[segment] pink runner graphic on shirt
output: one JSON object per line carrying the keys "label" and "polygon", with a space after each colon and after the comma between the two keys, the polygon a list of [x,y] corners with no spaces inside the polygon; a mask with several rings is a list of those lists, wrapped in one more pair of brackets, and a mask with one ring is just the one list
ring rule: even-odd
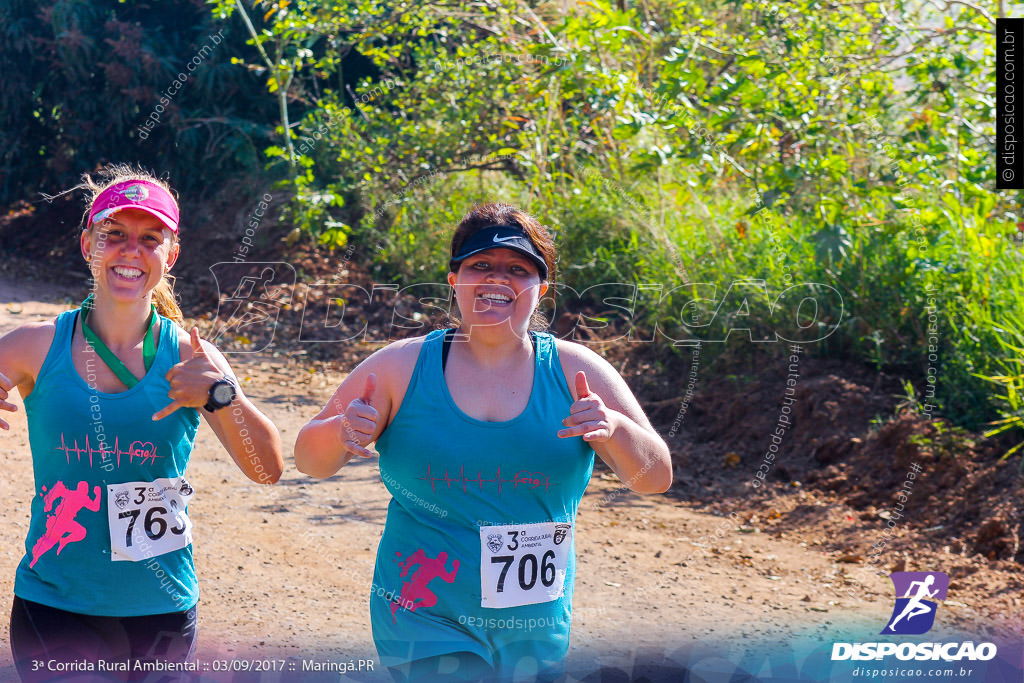
{"label": "pink runner graphic on shirt", "polygon": [[436,558],[431,558],[420,548],[404,562],[398,563],[402,568],[400,576],[405,577],[413,566],[420,565],[409,581],[403,584],[399,601],[391,604],[391,611],[395,622],[397,609],[401,606],[413,612],[420,607],[431,607],[437,603],[437,597],[426,585],[435,578],[440,578],[447,583],[451,583],[455,580],[460,564],[458,559],[453,560],[453,568],[450,572],[445,569],[448,557],[446,552],[441,551]]}
{"label": "pink runner graphic on shirt", "polygon": [[101,502],[100,487],[94,486],[94,497],[88,496],[88,482],[80,481],[73,490],[67,489],[63,482],[58,481],[49,491],[43,485],[44,499],[44,512],[49,513],[45,525],[45,530],[36,542],[32,550],[33,558],[29,566],[33,567],[40,557],[58,544],[57,555],[70,543],[82,540],[86,537],[86,529],[74,519],[82,508],[95,512],[99,511]]}

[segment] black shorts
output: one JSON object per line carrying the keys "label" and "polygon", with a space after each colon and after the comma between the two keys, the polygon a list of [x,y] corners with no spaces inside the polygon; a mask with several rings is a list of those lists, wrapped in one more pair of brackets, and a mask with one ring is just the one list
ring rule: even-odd
{"label": "black shorts", "polygon": [[[10,635],[12,652],[19,675],[24,682],[63,681],[144,681],[151,683],[187,680],[190,675],[176,672],[156,672],[143,666],[145,662],[179,662],[192,661],[195,654],[197,623],[195,606],[187,611],[132,617],[109,617],[86,615],[62,610],[19,598],[15,595],[11,614]],[[127,663],[128,671],[99,670],[98,660],[114,663]]]}

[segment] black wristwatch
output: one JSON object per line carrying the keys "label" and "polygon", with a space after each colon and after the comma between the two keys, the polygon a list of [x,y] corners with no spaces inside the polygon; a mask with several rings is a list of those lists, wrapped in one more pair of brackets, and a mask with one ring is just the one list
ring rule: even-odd
{"label": "black wristwatch", "polygon": [[209,412],[213,412],[227,406],[233,401],[236,396],[236,388],[234,383],[229,377],[223,377],[213,383],[209,390],[209,398],[203,409]]}

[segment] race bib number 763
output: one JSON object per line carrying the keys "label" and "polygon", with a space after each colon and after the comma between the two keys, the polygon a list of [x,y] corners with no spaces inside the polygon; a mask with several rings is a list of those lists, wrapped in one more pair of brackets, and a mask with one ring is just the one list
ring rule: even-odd
{"label": "race bib number 763", "polygon": [[192,543],[192,523],[186,513],[186,507],[195,492],[184,477],[162,478],[149,482],[128,482],[107,485],[107,507],[111,546],[111,560],[116,561],[140,561],[186,547]]}
{"label": "race bib number 763", "polygon": [[557,599],[562,595],[574,528],[568,523],[544,522],[524,525],[480,526],[481,552],[481,606],[487,608],[503,608],[547,602]]}

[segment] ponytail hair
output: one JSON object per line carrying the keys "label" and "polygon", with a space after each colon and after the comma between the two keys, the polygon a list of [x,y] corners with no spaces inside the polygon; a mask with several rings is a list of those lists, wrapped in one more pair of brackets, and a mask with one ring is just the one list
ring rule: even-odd
{"label": "ponytail hair", "polygon": [[157,312],[161,315],[171,320],[180,326],[184,327],[184,316],[177,302],[173,287],[173,276],[165,273],[152,292],[152,301],[155,306]]}
{"label": "ponytail hair", "polygon": [[[101,193],[110,186],[126,181],[144,181],[156,184],[164,188],[177,200],[176,195],[168,183],[139,167],[123,163],[115,163],[100,167],[95,180],[88,172],[83,174],[81,183],[61,194],[81,189],[90,193],[82,221],[82,231],[90,231],[94,227],[87,223],[94,203]],[[178,304],[173,285],[174,277],[165,273],[151,293],[152,301],[158,313],[181,326],[184,326],[184,316]],[[178,235],[172,232],[172,243],[178,243]]]}

